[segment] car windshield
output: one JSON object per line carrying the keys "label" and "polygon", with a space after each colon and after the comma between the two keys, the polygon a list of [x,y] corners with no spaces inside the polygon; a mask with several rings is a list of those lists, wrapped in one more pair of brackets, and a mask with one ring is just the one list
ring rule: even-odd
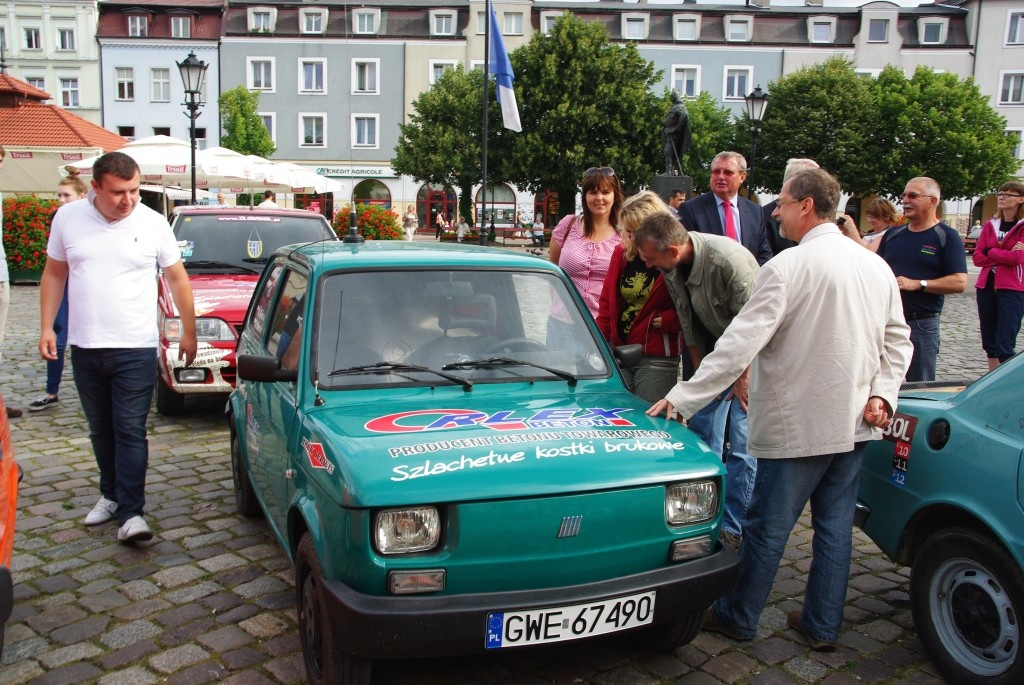
{"label": "car windshield", "polygon": [[581,312],[561,279],[550,273],[485,270],[411,270],[333,274],[324,279],[319,290],[312,353],[320,390],[402,384],[417,385],[449,384],[442,374],[465,378],[474,384],[536,380],[575,384],[578,378],[607,377],[611,371]]}
{"label": "car windshield", "polygon": [[284,245],[315,242],[334,236],[323,217],[312,213],[308,216],[261,215],[257,213],[215,214],[184,214],[177,218],[174,229],[184,265],[191,270],[262,271],[262,266],[276,249]]}

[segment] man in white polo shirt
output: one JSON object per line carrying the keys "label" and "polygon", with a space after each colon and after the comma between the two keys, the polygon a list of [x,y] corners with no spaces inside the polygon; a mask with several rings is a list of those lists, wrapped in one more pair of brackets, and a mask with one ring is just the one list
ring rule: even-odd
{"label": "man in white polo shirt", "polygon": [[90,437],[99,468],[101,498],[83,522],[93,526],[117,518],[117,540],[125,543],[152,539],[152,533],[143,517],[148,449],[146,422],[157,375],[157,270],[162,267],[182,321],[181,355],[189,365],[195,358],[197,344],[192,293],[174,236],[163,216],[139,203],[140,168],[130,156],[115,151],[104,155],[93,164],[92,188],[85,201],[63,205],[54,216],[40,292],[41,330],[39,349],[44,360],[56,359],[56,337],[52,325],[67,282],[69,303],[68,340],[76,386],[89,426]]}

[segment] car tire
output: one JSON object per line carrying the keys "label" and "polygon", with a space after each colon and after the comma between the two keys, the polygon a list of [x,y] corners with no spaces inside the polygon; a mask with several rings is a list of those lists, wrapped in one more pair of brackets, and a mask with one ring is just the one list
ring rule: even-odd
{"label": "car tire", "polygon": [[162,377],[158,376],[156,386],[156,407],[159,413],[164,416],[178,416],[184,413],[185,409],[185,395],[176,392],[167,386]]}
{"label": "car tire", "polygon": [[660,651],[674,649],[688,644],[700,633],[706,609],[688,614],[677,620],[643,629],[638,636],[645,647]]}
{"label": "car tire", "polygon": [[242,458],[239,440],[236,433],[232,429],[231,436],[230,449],[232,473],[236,506],[238,513],[249,518],[259,517],[262,513],[261,508]]}
{"label": "car tire", "polygon": [[989,536],[967,528],[956,528],[938,532],[931,536],[922,544],[913,561],[910,586],[913,617],[926,651],[942,675],[952,683],[964,683],[998,685],[1024,682],[1024,650],[1021,645],[1024,634],[1024,585],[1020,568],[1000,543]]}
{"label": "car tire", "polygon": [[299,632],[308,683],[315,685],[339,684],[344,685],[368,685],[372,671],[372,661],[353,656],[342,651],[335,638],[324,591],[324,580],[316,551],[309,534],[305,533],[299,543],[296,553],[296,598]]}

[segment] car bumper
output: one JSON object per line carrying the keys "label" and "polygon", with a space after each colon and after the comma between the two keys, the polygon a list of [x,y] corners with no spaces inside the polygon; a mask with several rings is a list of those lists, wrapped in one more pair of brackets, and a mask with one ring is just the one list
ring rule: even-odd
{"label": "car bumper", "polygon": [[703,610],[732,587],[738,574],[738,556],[731,548],[723,547],[710,556],[651,571],[597,583],[548,589],[465,595],[381,597],[360,594],[339,581],[326,581],[328,609],[338,644],[354,655],[369,658],[413,657],[464,654],[485,651],[486,626],[488,613],[588,603],[652,590],[657,592],[652,626],[681,619],[687,614]]}

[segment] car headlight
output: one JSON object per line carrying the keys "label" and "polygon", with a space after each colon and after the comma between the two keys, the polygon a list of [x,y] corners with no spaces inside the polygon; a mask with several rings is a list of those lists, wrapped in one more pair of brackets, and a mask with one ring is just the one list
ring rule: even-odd
{"label": "car headlight", "polygon": [[375,517],[375,533],[377,548],[381,554],[387,555],[404,554],[429,550],[437,546],[440,536],[440,516],[436,507],[420,507],[408,509],[392,509],[380,511]]}
{"label": "car headlight", "polygon": [[[236,335],[230,325],[222,319],[216,318],[196,318],[197,341],[210,342],[231,342],[236,340]],[[171,342],[179,342],[183,331],[181,320],[177,317],[169,317],[164,320],[163,329],[164,337]]]}
{"label": "car headlight", "polygon": [[697,523],[711,519],[717,514],[719,503],[717,482],[710,480],[701,481],[678,483],[670,485],[666,488],[665,509],[666,521],[671,526],[687,525]]}

